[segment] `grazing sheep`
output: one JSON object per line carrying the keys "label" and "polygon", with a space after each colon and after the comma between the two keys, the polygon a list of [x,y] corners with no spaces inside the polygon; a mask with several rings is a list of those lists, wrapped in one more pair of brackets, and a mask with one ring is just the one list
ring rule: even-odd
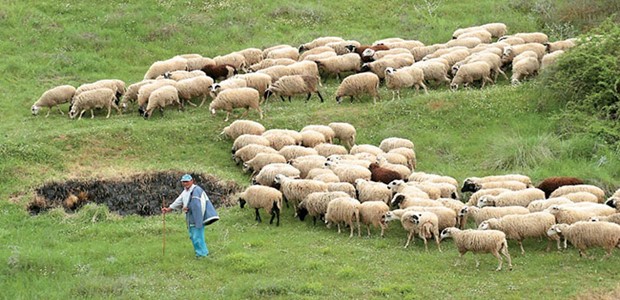
{"label": "grazing sheep", "polygon": [[425,207],[442,206],[442,204],[434,200],[428,198],[416,197],[415,195],[411,195],[406,193],[396,193],[390,202],[390,207],[396,209],[403,209],[411,207]]}
{"label": "grazing sheep", "polygon": [[586,221],[595,216],[606,216],[611,215],[617,212],[615,209],[604,205],[598,206],[595,204],[590,204],[592,205],[578,207],[574,207],[563,205],[554,205],[546,209],[548,212],[554,215],[556,219],[556,223],[561,223],[572,224],[579,221]]}
{"label": "grazing sheep", "polygon": [[596,222],[609,222],[613,223],[618,224],[620,225],[620,213],[614,213],[614,214],[606,216],[595,216],[590,218],[589,221]]}
{"label": "grazing sheep", "polygon": [[450,85],[452,90],[457,90],[460,84],[464,84],[462,85],[467,86],[475,81],[480,80],[483,82],[481,88],[483,88],[487,82],[492,84],[494,83],[490,76],[491,68],[487,62],[481,61],[477,61],[462,65],[458,70]]}
{"label": "grazing sheep", "polygon": [[[441,240],[452,237],[459,252],[459,258],[469,251],[476,253],[490,253],[498,259],[499,264],[496,271],[501,271],[503,262],[500,253],[504,255],[508,261],[509,269],[512,270],[511,258],[508,249],[508,244],[506,239],[506,235],[502,232],[497,230],[461,230],[454,227],[444,229],[441,233]],[[476,257],[476,267],[479,267],[479,261]]]}
{"label": "grazing sheep", "polygon": [[[316,154],[308,153],[310,154],[295,156],[288,160],[290,164],[296,168],[300,171],[300,178],[304,179],[308,177],[309,172],[314,169],[322,168],[326,162],[325,158]],[[300,146],[287,146],[289,149],[293,147],[300,148],[304,148]],[[282,152],[281,152],[282,155],[287,154]],[[314,150],[309,148],[304,149]]]}
{"label": "grazing sheep", "polygon": [[257,90],[250,88],[234,88],[222,91],[210,104],[209,109],[212,115],[215,115],[217,110],[225,110],[227,113],[226,117],[224,121],[228,121],[230,115],[234,108],[244,108],[247,110],[239,117],[245,117],[248,113],[250,108],[257,110],[262,120],[263,116],[262,111],[259,106],[260,96]]}
{"label": "grazing sheep", "polygon": [[520,54],[527,51],[533,51],[537,56],[540,61],[546,52],[545,46],[541,44],[537,43],[525,43],[527,44],[516,45],[510,46],[505,48],[502,57],[502,63],[507,64],[513,61],[514,58]]}
{"label": "grazing sheep", "polygon": [[[394,38],[394,40],[388,40],[384,39],[379,41],[375,41],[375,43],[378,43],[386,46],[390,48],[390,50],[395,49],[404,49],[409,51],[411,49],[424,46],[424,43],[421,42],[417,40],[405,40],[398,38]],[[384,51],[386,50],[381,50]]]}
{"label": "grazing sheep", "polygon": [[300,132],[302,135],[302,146],[312,148],[319,144],[325,143],[326,141],[325,136],[321,133],[317,131],[313,130],[306,130]]}
{"label": "grazing sheep", "polygon": [[362,45],[357,41],[353,40],[345,40],[347,41],[335,42],[331,42],[325,45],[325,46],[330,47],[335,51],[337,55],[342,55],[347,54],[353,52],[346,46],[349,46],[358,47]]}
{"label": "grazing sheep", "polygon": [[326,37],[320,37],[313,40],[307,43],[300,45],[299,50],[299,52],[310,50],[314,48],[324,46],[329,43],[336,42],[341,42],[345,41],[344,39],[340,37],[328,36]]}
{"label": "grazing sheep", "polygon": [[116,96],[115,95],[115,91],[107,88],[100,88],[102,89],[88,90],[74,97],[72,107],[69,113],[69,117],[73,119],[77,115],[79,114],[78,119],[79,121],[86,110],[90,110],[91,114],[91,118],[94,118],[94,114],[93,110],[96,108],[107,108],[108,112],[106,118],[109,118],[111,112],[111,108],[114,107],[120,115],[120,110],[115,103]]}
{"label": "grazing sheep", "polygon": [[403,155],[399,153],[393,152],[389,152],[387,153],[382,153],[376,156],[376,160],[378,161],[383,160],[393,164],[400,164],[408,167],[409,166],[409,162],[408,158]]}
{"label": "grazing sheep", "polygon": [[[518,84],[523,80],[530,77],[537,75],[540,68],[539,60],[535,58],[531,57],[525,57],[527,58],[520,59],[512,64],[512,71],[511,82],[513,85]],[[517,60],[517,58],[514,59]]]}
{"label": "grazing sheep", "polygon": [[298,204],[309,194],[315,192],[327,192],[327,184],[323,182],[314,180],[292,178],[283,174],[278,174],[274,177],[273,184],[274,182],[274,187],[282,191],[285,200],[287,204],[287,207],[290,201],[295,212],[296,212]]}
{"label": "grazing sheep", "polygon": [[[328,169],[325,169],[321,167],[322,168],[314,168],[307,172],[306,179],[314,179],[315,177],[328,174],[334,175],[336,174],[332,171]],[[356,196],[354,192],[353,195],[354,198]]]}
{"label": "grazing sheep", "polygon": [[124,110],[122,111],[126,111],[129,102],[130,103],[137,102],[138,98],[138,93],[140,88],[145,85],[153,83],[155,81],[150,79],[148,80],[143,80],[139,82],[129,85],[126,92],[123,96],[122,100],[120,102],[120,107]]}
{"label": "grazing sheep", "polygon": [[203,57],[199,55],[195,57],[186,58],[187,60],[187,71],[197,71],[201,70],[204,66],[209,65],[215,65],[215,61],[212,59],[207,57]]}
{"label": "grazing sheep", "polygon": [[[317,151],[311,148],[295,145],[287,145],[282,147],[278,152],[285,157],[289,162],[301,157],[313,156],[317,156],[319,155]],[[320,167],[322,167],[325,161],[325,157],[320,157],[323,159],[320,159],[321,163]],[[318,158],[315,160],[319,160]]]}
{"label": "grazing sheep", "polygon": [[218,83],[215,83],[210,86],[209,85],[210,92],[210,96],[215,99],[217,95],[224,90],[238,88],[247,87],[247,81],[237,78],[230,78],[225,80]]}
{"label": "grazing sheep", "polygon": [[199,76],[181,80],[177,82],[175,86],[178,91],[178,95],[180,100],[186,100],[195,107],[196,105],[189,101],[194,98],[198,98],[201,99],[199,106],[200,108],[208,98],[210,91],[208,87],[213,84],[213,80],[209,77],[203,76]]}
{"label": "grazing sheep", "polygon": [[414,149],[414,144],[411,140],[403,138],[393,137],[389,137],[391,138],[386,138],[381,141],[379,147],[383,152],[388,152],[394,149],[403,147],[406,148]]}
{"label": "grazing sheep", "polygon": [[67,103],[71,101],[76,92],[76,88],[70,85],[61,85],[50,89],[43,93],[39,99],[32,105],[31,109],[32,115],[37,115],[41,107],[48,107],[49,109],[46,115],[47,118],[55,105],[63,116],[64,114],[60,107],[60,104]]}
{"label": "grazing sheep", "polygon": [[332,155],[343,155],[348,153],[348,152],[344,146],[331,144],[329,143],[323,143],[315,146],[314,149],[317,151],[318,155],[325,156],[323,157],[328,157]]}
{"label": "grazing sheep", "polygon": [[[536,238],[549,237],[546,233],[551,226],[555,224],[555,216],[547,212],[534,212],[536,213],[508,215],[498,218],[492,218],[484,221],[479,225],[478,229],[485,230],[492,229],[499,230],[505,233],[508,240],[509,239],[516,240],[520,247],[523,256],[525,253],[522,242],[525,238]],[[548,239],[546,251],[550,250],[552,240]],[[558,241],[558,248],[559,246],[559,239]]]}
{"label": "grazing sheep", "polygon": [[409,66],[413,63],[413,59],[412,55],[410,59],[399,56],[389,56],[372,62],[364,63],[359,71],[364,72],[371,72],[377,75],[379,79],[383,80],[385,75],[385,70],[389,67],[396,69],[407,66]]}
{"label": "grazing sheep", "polygon": [[313,225],[316,225],[316,218],[323,219],[327,211],[327,207],[329,202],[334,199],[339,198],[345,197],[349,197],[349,194],[339,191],[331,191],[327,192],[316,192],[308,194],[299,204],[297,208],[297,215],[302,222],[306,218],[304,217],[309,216],[313,217]]}
{"label": "grazing sheep", "polygon": [[414,59],[417,63],[417,61],[421,61],[424,57],[435,52],[436,51],[440,49],[445,48],[445,45],[441,44],[434,44],[434,45],[412,48],[410,51],[414,57]]}
{"label": "grazing sheep", "polygon": [[530,212],[538,212],[543,211],[552,206],[555,205],[571,204],[574,203],[574,202],[567,198],[563,197],[558,197],[556,198],[552,198],[536,200],[535,200],[529,203],[527,207]]}
{"label": "grazing sheep", "polygon": [[548,198],[550,197],[551,193],[560,187],[568,185],[579,185],[584,184],[583,180],[575,177],[550,177],[543,180],[538,184],[537,188],[545,192],[545,197]]}
{"label": "grazing sheep", "polygon": [[338,233],[341,232],[340,228],[340,224],[343,223],[351,228],[350,237],[352,237],[356,226],[358,231],[358,236],[361,236],[359,222],[359,210],[360,202],[354,198],[346,197],[342,197],[334,199],[328,203],[327,211],[325,215],[325,222],[329,228],[331,224],[336,223],[338,228]]}
{"label": "grazing sheep", "polygon": [[408,179],[408,181],[428,182],[441,183],[446,183],[456,186],[454,187],[458,187],[458,181],[452,177],[435,174],[431,174],[423,172],[412,172]]}
{"label": "grazing sheep", "polygon": [[339,191],[347,193],[350,197],[355,198],[356,196],[356,192],[355,188],[352,183],[344,182],[331,182],[326,184],[328,184],[328,191],[332,192],[337,191]]}
{"label": "grazing sheep", "polygon": [[294,144],[297,145],[301,145],[302,140],[302,136],[301,135],[298,131],[287,129],[271,129],[266,131],[265,131],[263,135],[266,136],[274,134],[279,135],[285,135],[290,137],[294,140]]}
{"label": "grazing sheep", "polygon": [[364,60],[365,58],[362,54],[368,49],[370,49],[374,51],[389,50],[389,47],[381,44],[381,45],[352,45],[347,45],[346,48],[350,50],[351,53],[355,53],[359,55],[362,59],[362,61],[366,62],[369,60]]}
{"label": "grazing sheep", "polygon": [[499,38],[503,36],[507,33],[507,26],[503,23],[488,23],[480,26],[482,28],[486,30],[495,38]]}
{"label": "grazing sheep", "polygon": [[262,50],[257,48],[248,48],[241,50],[236,52],[236,53],[241,54],[244,58],[247,66],[250,66],[258,63],[262,61],[263,59]]}
{"label": "grazing sheep", "polygon": [[327,53],[335,56],[336,54],[333,48],[325,46],[319,46],[304,52],[299,55],[298,61],[306,60],[306,57],[311,56]]}
{"label": "grazing sheep", "polygon": [[234,154],[239,149],[250,144],[254,144],[266,146],[270,146],[270,141],[265,138],[259,135],[247,134],[242,134],[234,140],[233,145],[231,149],[231,153]]}
{"label": "grazing sheep", "polygon": [[277,174],[283,174],[291,178],[298,178],[300,174],[300,171],[294,167],[286,163],[273,163],[263,167],[259,172],[253,179],[251,183],[266,186],[274,187],[274,179]]}
{"label": "grazing sheep", "polygon": [[415,170],[417,163],[416,154],[414,150],[409,148],[399,147],[388,151],[388,154],[394,153],[402,155],[407,159],[407,164],[406,164],[411,170]]}
{"label": "grazing sheep", "polygon": [[567,240],[578,249],[581,257],[587,257],[586,249],[595,246],[602,247],[606,252],[604,258],[608,258],[611,255],[614,248],[619,246],[620,240],[620,225],[608,222],[578,222],[571,225],[567,224],[558,224],[551,226],[547,232],[549,236],[559,235]]}
{"label": "grazing sheep", "polygon": [[[437,202],[430,206],[412,206],[405,208],[405,210],[422,211],[431,212],[438,216],[438,226],[439,230],[443,230],[445,228],[452,227],[457,225],[458,218],[458,214],[451,209],[443,206],[437,201],[431,200]],[[439,205],[435,204],[439,203]]]}
{"label": "grazing sheep", "polygon": [[540,68],[541,71],[546,69],[553,65],[554,65],[558,58],[564,54],[565,53],[563,50],[559,50],[544,55],[541,61]]}
{"label": "grazing sheep", "polygon": [[170,72],[180,70],[187,70],[187,59],[180,57],[176,57],[163,61],[157,61],[152,64],[144,75],[144,79],[154,79],[161,75],[163,75],[167,72]]}
{"label": "grazing sheep", "polygon": [[464,180],[464,187],[468,183],[472,184],[475,183],[480,183],[496,181],[505,181],[509,180],[514,181],[519,181],[525,183],[528,187],[532,187],[532,182],[529,176],[518,174],[506,174],[504,175],[496,175],[481,177],[469,177]]}
{"label": "grazing sheep", "polygon": [[357,193],[357,199],[363,203],[369,201],[381,201],[387,204],[389,203],[392,197],[392,191],[388,188],[386,184],[378,182],[368,181],[364,179],[358,179],[354,181]]}
{"label": "grazing sheep", "polygon": [[363,153],[364,152],[369,153],[375,156],[384,153],[384,151],[380,148],[376,146],[369,144],[359,144],[361,145],[356,145],[351,148],[350,153],[354,155],[359,153]]}
{"label": "grazing sheep", "polygon": [[520,206],[489,207],[480,208],[476,206],[466,206],[461,210],[459,214],[459,218],[461,222],[461,229],[466,224],[469,216],[471,216],[474,220],[475,226],[478,227],[480,223],[491,218],[498,218],[502,217],[506,215],[517,214],[526,214],[531,212],[527,208]]}
{"label": "grazing sheep", "polygon": [[376,161],[380,167],[395,171],[399,173],[401,177],[400,179],[406,179],[412,172],[407,166],[400,164],[393,164],[384,159],[377,159]]}
{"label": "grazing sheep", "polygon": [[489,195],[485,195],[480,198],[478,202],[478,207],[493,206],[520,206],[527,207],[528,204],[534,200],[545,199],[544,192],[536,188],[530,188],[522,190],[514,191],[510,191],[502,193],[496,196]]}
{"label": "grazing sheep", "polygon": [[461,192],[469,192],[467,191],[476,192],[482,190],[502,188],[514,191],[526,189],[527,185],[523,182],[512,180],[504,180],[500,181],[495,181],[483,182],[479,183],[477,182],[465,184],[461,190]]}
{"label": "grazing sheep", "polygon": [[232,155],[232,159],[236,162],[237,165],[248,161],[252,159],[259,153],[278,153],[276,150],[268,146],[261,145],[257,144],[249,144],[239,149]]}
{"label": "grazing sheep", "polygon": [[269,130],[262,134],[263,138],[264,136],[270,142],[270,146],[276,150],[279,151],[284,147],[288,146],[295,145],[297,144],[294,138],[291,136],[287,134],[280,132],[276,132]]}
{"label": "grazing sheep", "polygon": [[145,110],[148,103],[148,100],[152,92],[156,90],[161,87],[170,85],[171,86],[175,86],[177,82],[173,80],[167,79],[163,79],[161,80],[156,80],[151,83],[142,85],[138,90],[137,98],[138,110],[141,115],[143,115]]}
{"label": "grazing sheep", "polygon": [[234,68],[236,70],[245,70],[247,65],[245,58],[242,54],[233,52],[228,54],[223,55],[214,57],[213,59],[216,64],[216,66],[230,66]]}
{"label": "grazing sheep", "polygon": [[409,60],[412,60],[410,64],[412,64],[415,60],[413,56],[409,50],[405,48],[394,48],[390,47],[392,48],[388,50],[374,51],[370,49],[365,50],[363,54],[363,57],[371,57],[371,60],[374,61],[390,56],[397,56],[404,55],[401,57],[408,57]]}
{"label": "grazing sheep", "polygon": [[276,189],[265,186],[255,185],[247,188],[244,192],[240,193],[238,200],[242,209],[246,203],[250,207],[255,209],[255,220],[260,223],[261,219],[259,209],[262,208],[271,215],[270,224],[273,223],[274,218],[277,218],[276,226],[279,226],[280,222],[280,212],[282,208],[282,193]]}
{"label": "grazing sheep", "polygon": [[385,213],[389,211],[389,207],[385,202],[381,201],[367,201],[363,202],[359,205],[359,213],[360,223],[366,225],[368,237],[372,236],[371,235],[370,230],[370,226],[379,227],[381,228],[381,232],[380,236],[383,237],[385,229],[387,228],[387,224],[383,221],[382,217]]}
{"label": "grazing sheep", "polygon": [[232,78],[235,79],[240,79],[246,81],[246,87],[253,88],[258,91],[260,95],[264,95],[265,92],[271,83],[272,78],[269,75],[260,73],[247,73],[249,74],[237,75]]}
{"label": "grazing sheep", "polygon": [[555,42],[547,42],[542,44],[546,46],[546,49],[548,53],[552,53],[558,51],[565,51],[577,45],[578,39],[576,38],[569,38],[569,39],[557,41]]}
{"label": "grazing sheep", "polygon": [[346,148],[351,149],[355,144],[356,134],[356,130],[354,126],[348,123],[342,122],[333,122],[328,124],[329,127],[333,129],[335,134],[334,139],[338,139]]}
{"label": "grazing sheep", "polygon": [[[275,50],[292,48],[295,49],[293,46],[285,44],[282,44],[273,46],[263,49],[262,55],[264,59],[268,59],[269,53]],[[297,60],[296,58],[295,60]]]}
{"label": "grazing sheep", "polygon": [[296,61],[289,58],[282,58],[278,59],[265,59],[258,63],[254,64],[249,67],[249,71],[252,72],[256,72],[263,69],[278,65],[281,66],[285,66],[290,65],[296,62]]}
{"label": "grazing sheep", "polygon": [[528,33],[519,33],[512,35],[515,37],[523,39],[526,43],[535,43],[544,44],[548,42],[548,37],[546,34],[539,32],[532,32]]}
{"label": "grazing sheep", "polygon": [[255,157],[249,160],[243,164],[243,169],[245,172],[249,172],[253,175],[257,174],[261,169],[267,165],[274,163],[287,163],[286,159],[281,155],[276,153],[258,153]]}
{"label": "grazing sheep", "polygon": [[464,33],[460,35],[455,39],[459,40],[458,39],[470,38],[472,37],[477,38],[483,43],[487,43],[487,44],[492,42],[492,34],[488,31],[485,29],[481,29],[479,30],[475,30]]}
{"label": "grazing sheep", "polygon": [[318,89],[320,85],[320,78],[315,76],[301,75],[288,75],[280,78],[266,89],[264,94],[265,102],[273,94],[279,95],[284,102],[284,96],[288,96],[289,103],[291,101],[291,97],[300,94],[307,94],[306,103],[314,92],[317,94],[321,102],[323,102],[323,98]]}
{"label": "grazing sheep", "polygon": [[163,86],[152,92],[149,97],[148,103],[146,109],[144,113],[144,118],[146,119],[150,118],[152,114],[154,109],[158,108],[163,117],[163,111],[165,107],[176,104],[179,110],[183,110],[183,106],[179,98],[179,91],[173,86],[166,85],[168,86]]}
{"label": "grazing sheep", "polygon": [[390,188],[395,196],[398,193],[404,194],[410,197],[430,199],[429,195],[417,186],[407,183],[403,180],[394,180],[388,184],[388,188]]}
{"label": "grazing sheep", "polygon": [[413,64],[412,67],[418,67],[422,69],[424,74],[424,79],[428,82],[433,81],[441,83],[445,83],[449,85],[451,82],[447,75],[448,75],[449,66],[443,63],[436,61],[430,60],[425,61],[419,61]]}
{"label": "grazing sheep", "polygon": [[178,71],[166,72],[163,76],[159,76],[155,79],[157,80],[164,79],[169,79],[173,80],[178,81],[185,79],[197,77],[203,77],[207,76],[203,71],[199,70],[189,71],[180,70]]}
{"label": "grazing sheep", "polygon": [[265,127],[261,124],[257,122],[249,120],[234,120],[230,125],[225,127],[221,133],[234,140],[240,136],[244,134],[257,135],[262,135],[265,131]]}
{"label": "grazing sheep", "polygon": [[349,164],[343,164],[327,161],[325,163],[325,167],[332,170],[339,178],[341,182],[347,182],[353,184],[355,183],[355,180],[360,179],[371,180],[371,173],[368,169],[361,166]]}
{"label": "grazing sheep", "polygon": [[600,188],[596,186],[592,185],[582,184],[577,185],[573,185],[563,186],[555,190],[551,193],[550,197],[557,197],[576,192],[587,192],[597,196],[599,203],[605,203],[605,192]]}
{"label": "grazing sheep", "polygon": [[319,59],[314,61],[317,65],[318,69],[323,71],[325,74],[329,74],[331,75],[335,74],[338,80],[341,80],[340,74],[344,72],[359,72],[361,67],[361,61],[360,56],[354,53],[350,53],[348,54],[342,55]]}
{"label": "grazing sheep", "polygon": [[[442,252],[440,245],[439,236],[438,218],[436,214],[429,212],[424,211],[422,212],[416,212],[410,216],[411,220],[415,227],[415,231],[417,231],[420,238],[424,240],[425,251],[428,251],[427,238],[430,238],[434,236],[439,252]],[[408,236],[408,240],[410,240],[412,236]],[[403,223],[402,218],[400,223]]]}
{"label": "grazing sheep", "polygon": [[426,86],[424,83],[424,74],[421,68],[413,67],[404,67],[400,69],[396,70],[392,67],[388,67],[385,71],[386,87],[391,90],[393,95],[392,100],[395,98],[395,94],[398,95],[398,99],[400,100],[400,89],[405,88],[416,86],[416,94],[419,90],[420,86],[424,89],[425,93],[428,93]]}

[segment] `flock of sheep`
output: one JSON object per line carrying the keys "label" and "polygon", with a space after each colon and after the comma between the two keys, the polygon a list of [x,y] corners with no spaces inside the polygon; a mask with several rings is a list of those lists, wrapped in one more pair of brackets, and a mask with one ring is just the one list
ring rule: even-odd
{"label": "flock of sheep", "polygon": [[[504,71],[512,67],[512,83],[515,84],[553,63],[564,51],[576,45],[577,39],[572,39],[550,42],[546,34],[538,32],[507,35],[507,26],[502,23],[491,23],[456,30],[453,34],[453,39],[445,43],[426,45],[419,41],[399,38],[389,38],[376,41],[370,45],[364,45],[357,41],[334,37],[320,37],[297,48],[289,45],[278,45],[264,49],[250,48],[211,58],[196,54],[185,54],[153,63],[144,75],[144,80],[127,86],[119,79],[103,80],[81,85],[77,89],[69,85],[58,86],[47,91],[32,106],[31,110],[34,115],[43,107],[49,107],[47,116],[54,106],[71,102],[69,116],[81,118],[86,111],[90,111],[93,119],[93,108],[106,108],[109,116],[112,108],[125,110],[133,103],[137,103],[139,113],[146,118],[150,117],[155,109],[162,111],[167,106],[174,105],[181,109],[185,103],[195,106],[202,106],[207,99],[212,99],[209,108],[214,115],[218,109],[227,112],[226,122],[233,110],[237,108],[254,109],[262,116],[260,105],[272,95],[278,96],[283,100],[298,95],[306,95],[306,102],[314,92],[323,101],[320,91],[321,81],[328,77],[348,75],[342,80],[334,96],[339,104],[344,97],[372,96],[375,103],[380,98],[379,87],[381,82],[400,99],[400,90],[408,87],[423,88],[427,93],[429,84],[447,84],[454,90],[480,81],[482,86],[495,83],[499,74],[508,79]],[[198,100],[201,104],[196,104],[191,100]]]}
{"label": "flock of sheep", "polygon": [[[500,255],[504,255],[512,268],[507,240],[516,240],[524,254],[522,242],[525,238],[546,239],[548,251],[555,240],[558,250],[567,247],[567,241],[572,243],[583,257],[587,248],[595,246],[604,248],[609,256],[614,247],[620,247],[620,214],[617,210],[617,203],[620,199],[620,189],[608,199],[601,188],[586,184],[580,179],[572,177],[553,177],[545,179],[535,187],[528,176],[517,174],[467,178],[461,184],[453,177],[415,171],[416,159],[413,142],[407,139],[392,137],[384,139],[379,146],[355,143],[356,130],[351,124],[335,122],[327,125],[309,125],[299,130],[267,129],[258,122],[247,120],[236,120],[221,133],[233,140],[232,159],[247,172],[251,172],[253,184],[237,196],[241,207],[253,207],[256,221],[261,222],[260,209],[264,210],[271,215],[270,223],[279,224],[284,201],[301,221],[311,216],[314,224],[319,220],[329,226],[336,225],[340,234],[342,224],[349,227],[351,238],[354,234],[361,235],[361,225],[366,225],[367,236],[371,236],[371,227],[380,228],[382,237],[391,221],[398,220],[407,233],[406,248],[416,236],[423,240],[427,250],[427,239],[434,239],[441,253],[440,240],[452,236],[461,256],[469,251],[492,253],[499,261],[498,271],[502,268],[503,261]],[[471,193],[466,202],[459,197]],[[475,229],[464,229],[470,225]]]}

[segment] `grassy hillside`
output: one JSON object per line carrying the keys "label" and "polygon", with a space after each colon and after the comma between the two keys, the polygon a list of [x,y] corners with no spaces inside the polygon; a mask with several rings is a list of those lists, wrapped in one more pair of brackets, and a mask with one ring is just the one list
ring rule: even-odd
{"label": "grassy hillside", "polygon": [[[515,271],[493,273],[496,261],[491,255],[478,255],[482,265],[477,269],[470,253],[458,267],[452,266],[458,255],[451,241],[442,243],[443,254],[431,244],[426,254],[419,241],[404,250],[405,233],[398,224],[392,224],[386,238],[354,238],[292,219],[292,209],[285,209],[281,227],[254,224],[252,210],[235,208],[221,209],[222,221],[206,230],[212,258],[195,262],[180,214],[167,216],[166,255],[162,257],[162,217],[116,217],[104,207],[90,206],[71,216],[58,209],[32,218],[24,209],[33,196],[33,189],[48,181],[75,178],[105,178],[156,170],[183,170],[207,173],[248,186],[250,177],[230,160],[230,141],[219,135],[225,125],[223,113],[211,118],[206,108],[166,111],[163,118],[157,113],[147,122],[134,112],[105,119],[101,112],[92,120],[73,121],[54,112],[49,117],[31,116],[29,108],[44,91],[59,84],[77,85],[105,78],[118,78],[130,83],[140,81],[152,62],[184,53],[198,53],[211,57],[250,47],[262,48],[284,43],[296,46],[319,36],[340,36],[366,43],[393,36],[419,40],[427,44],[446,42],[455,28],[491,22],[506,22],[510,32],[547,31],[552,40],[565,37],[542,24],[537,11],[508,1],[387,1],[361,4],[355,1],[299,1],[158,1],[154,2],[12,1],[0,7],[0,51],[4,55],[0,65],[0,112],[0,266],[0,287],[4,298],[177,298],[193,296],[212,298],[378,298],[383,297],[410,298],[561,298],[592,294],[606,295],[608,290],[618,289],[618,255],[606,261],[581,259],[573,248],[561,253],[544,251],[543,241],[527,240],[525,257],[518,252],[516,243],[510,243]],[[536,182],[548,176],[576,176],[611,191],[620,187],[620,163],[617,154],[596,138],[577,132],[566,134],[555,117],[561,106],[552,102],[546,89],[534,81],[514,88],[502,79],[493,87],[450,92],[444,87],[432,87],[428,95],[405,91],[402,101],[389,101],[391,94],[382,86],[382,100],[375,106],[367,98],[360,102],[336,104],[333,96],[338,83],[332,79],[323,86],[326,102],[295,100],[291,103],[269,102],[265,108],[264,127],[299,129],[306,125],[343,121],[356,125],[358,143],[378,145],[383,138],[397,136],[415,141],[419,171],[450,175],[461,181],[468,176],[511,173],[527,174]],[[599,259],[603,251],[595,250],[590,252]],[[258,120],[257,114],[250,112],[249,119]]]}

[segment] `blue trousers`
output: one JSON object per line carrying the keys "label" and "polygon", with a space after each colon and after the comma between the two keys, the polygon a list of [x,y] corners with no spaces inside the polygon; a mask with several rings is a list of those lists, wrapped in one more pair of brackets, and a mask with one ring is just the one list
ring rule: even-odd
{"label": "blue trousers", "polygon": [[201,228],[197,228],[193,226],[189,226],[189,234],[190,240],[191,240],[195,251],[196,257],[202,257],[207,256],[209,252],[205,241],[204,232],[205,227],[204,226]]}

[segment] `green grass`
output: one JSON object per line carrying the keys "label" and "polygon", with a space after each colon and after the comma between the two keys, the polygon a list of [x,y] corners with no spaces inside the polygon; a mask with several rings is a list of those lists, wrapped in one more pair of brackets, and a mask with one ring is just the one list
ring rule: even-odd
{"label": "green grass", "polygon": [[[404,298],[490,299],[563,298],[618,289],[618,255],[606,261],[581,259],[575,250],[545,253],[543,242],[527,240],[525,257],[519,254],[515,243],[510,243],[515,269],[511,272],[493,272],[497,262],[491,255],[479,255],[481,266],[477,269],[470,253],[459,267],[452,266],[458,255],[451,241],[442,243],[443,254],[431,244],[426,254],[419,240],[404,250],[405,233],[398,224],[392,224],[386,238],[355,238],[293,219],[291,209],[284,209],[281,227],[254,224],[252,210],[235,208],[219,209],[223,220],[207,229],[206,237],[213,257],[196,262],[180,214],[167,215],[166,256],[162,256],[162,217],[117,217],[104,207],[89,206],[73,216],[57,209],[36,217],[24,211],[36,188],[49,181],[73,178],[100,178],[158,170],[185,170],[202,172],[247,185],[250,177],[230,160],[231,141],[218,135],[227,124],[222,113],[212,118],[205,108],[182,111],[167,110],[163,118],[156,114],[147,122],[134,112],[105,120],[100,112],[93,120],[72,121],[53,112],[49,118],[30,116],[29,107],[47,88],[62,84],[76,85],[104,78],[117,78],[132,83],[140,80],[152,62],[188,52],[214,56],[249,47],[264,47],[284,43],[295,46],[319,36],[340,36],[366,43],[392,36],[417,39],[427,44],[447,41],[455,28],[489,22],[504,21],[512,33],[541,30],[535,13],[515,9],[508,1],[386,1],[364,4],[353,1],[288,2],[279,1],[159,1],[153,2],[9,1],[0,10],[0,52],[4,53],[0,66],[0,112],[0,288],[4,299],[61,298],[177,298],[201,296],[211,299],[227,299]],[[389,101],[391,94],[381,87],[382,100],[374,106],[370,99],[337,105],[333,97],[338,83],[333,79],[324,84],[325,103],[296,99],[291,103],[272,101],[265,108],[264,127],[298,129],[306,125],[343,121],[356,125],[359,143],[378,145],[385,137],[398,136],[415,141],[419,171],[450,175],[462,181],[465,177],[507,173],[527,174],[536,182],[548,176],[577,176],[611,191],[620,187],[620,156],[589,135],[572,132],[570,124],[553,121],[559,108],[536,82],[513,87],[504,80],[482,91],[475,89],[451,92],[444,88],[432,88],[427,96],[404,90],[402,101]],[[590,253],[600,259],[603,251],[595,250]],[[259,118],[250,112],[250,120]]]}

